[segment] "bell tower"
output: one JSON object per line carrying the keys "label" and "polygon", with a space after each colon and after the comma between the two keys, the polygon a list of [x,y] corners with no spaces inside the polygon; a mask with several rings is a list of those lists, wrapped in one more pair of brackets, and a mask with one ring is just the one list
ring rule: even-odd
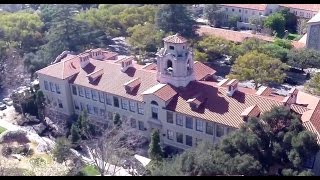
{"label": "bell tower", "polygon": [[190,50],[188,45],[187,40],[178,34],[174,34],[176,35],[169,36],[163,39],[164,43],[164,48],[161,48],[157,53],[157,80],[161,83],[168,83],[176,87],[183,87],[187,86],[189,82],[195,80],[193,68],[194,63],[192,50]]}

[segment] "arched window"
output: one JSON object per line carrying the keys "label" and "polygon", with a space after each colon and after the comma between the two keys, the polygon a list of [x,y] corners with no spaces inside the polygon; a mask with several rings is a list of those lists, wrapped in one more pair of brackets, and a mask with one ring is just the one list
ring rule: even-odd
{"label": "arched window", "polygon": [[170,67],[172,68],[172,62],[173,61],[169,60],[167,62],[167,68],[171,68]]}
{"label": "arched window", "polygon": [[155,101],[151,101],[151,104],[158,106],[158,103]]}

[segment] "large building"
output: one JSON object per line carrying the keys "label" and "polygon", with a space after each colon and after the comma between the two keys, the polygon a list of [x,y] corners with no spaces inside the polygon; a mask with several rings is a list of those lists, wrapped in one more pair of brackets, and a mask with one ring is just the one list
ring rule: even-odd
{"label": "large building", "polygon": [[214,81],[214,70],[199,62],[194,62],[192,51],[189,47],[186,39],[177,34],[164,39],[164,47],[157,54],[157,63],[148,64],[143,66],[136,64],[133,57],[116,58],[116,54],[100,49],[89,50],[78,55],[70,55],[56,63],[37,71],[41,89],[44,93],[48,103],[60,112],[67,115],[78,114],[84,109],[88,111],[90,119],[103,123],[111,122],[115,113],[120,113],[122,120],[130,122],[131,127],[135,128],[148,138],[152,129],[159,129],[161,136],[161,141],[164,145],[168,145],[183,149],[194,146],[200,141],[206,141],[212,143],[219,141],[223,136],[238,128],[247,121],[248,117],[257,117],[269,110],[274,106],[284,105],[300,116],[305,127],[316,134],[319,139],[320,125],[320,98],[307,94],[296,89],[292,89],[288,96],[284,97],[273,93],[270,87],[262,87],[257,90],[239,86],[237,79],[226,79],[219,82]]}

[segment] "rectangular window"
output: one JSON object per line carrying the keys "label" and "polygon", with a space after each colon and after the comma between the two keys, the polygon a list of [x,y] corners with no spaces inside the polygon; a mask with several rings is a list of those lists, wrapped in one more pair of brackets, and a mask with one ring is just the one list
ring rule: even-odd
{"label": "rectangular window", "polygon": [[246,15],[248,12],[246,9],[245,11]]}
{"label": "rectangular window", "polygon": [[49,90],[49,86],[47,81],[44,81],[45,90]]}
{"label": "rectangular window", "polygon": [[81,109],[79,107],[79,105],[77,101],[74,101],[74,106],[76,110],[77,110]]}
{"label": "rectangular window", "polygon": [[212,135],[213,135],[214,128],[214,124],[211,122],[206,122],[206,133]]}
{"label": "rectangular window", "polygon": [[98,115],[98,108],[94,106],[93,108],[95,116],[96,115]]}
{"label": "rectangular window", "polygon": [[152,115],[153,120],[154,119],[158,119],[158,108],[154,107],[151,107]]}
{"label": "rectangular window", "polygon": [[108,105],[112,105],[112,96],[108,94],[106,94],[106,104]]}
{"label": "rectangular window", "polygon": [[176,140],[178,143],[182,143],[183,145],[183,134],[178,132],[176,132]]}
{"label": "rectangular window", "polygon": [[216,136],[219,137],[223,136],[224,134],[224,127],[220,125],[217,125],[216,128],[217,128],[216,131]]}
{"label": "rectangular window", "polygon": [[97,91],[93,90],[91,90],[92,98],[94,101],[97,101],[98,98]]}
{"label": "rectangular window", "polygon": [[121,98],[122,109],[127,110],[128,108],[128,100],[122,99]]}
{"label": "rectangular window", "polygon": [[105,111],[106,113],[105,109],[100,109],[100,115],[101,117],[105,117]]}
{"label": "rectangular window", "polygon": [[99,96],[99,101],[102,103],[104,103],[104,97],[102,92],[98,92]]}
{"label": "rectangular window", "polygon": [[78,90],[79,96],[83,97],[84,96],[83,87],[78,87]]}
{"label": "rectangular window", "polygon": [[90,90],[86,88],[84,88],[85,92],[85,94],[86,98],[90,99],[91,95],[90,97]]}
{"label": "rectangular window", "polygon": [[170,130],[167,130],[167,137],[169,140],[173,140],[174,138],[174,132]]}
{"label": "rectangular window", "polygon": [[196,130],[202,132],[203,132],[204,126],[204,122],[202,120],[196,119]]}
{"label": "rectangular window", "polygon": [[239,9],[240,14],[241,13],[241,9]]}
{"label": "rectangular window", "polygon": [[142,104],[140,103],[138,103],[138,114],[142,114],[143,115],[144,114],[144,110]]}
{"label": "rectangular window", "polygon": [[89,114],[92,114],[93,112],[92,106],[88,104],[87,105],[87,110]]}
{"label": "rectangular window", "polygon": [[183,116],[179,114],[176,114],[176,124],[180,126],[183,126]]}
{"label": "rectangular window", "polygon": [[72,91],[73,95],[77,95],[77,90],[76,86],[72,85]]}
{"label": "rectangular window", "polygon": [[50,84],[50,90],[53,92],[55,92],[55,88],[53,83],[51,81]]}
{"label": "rectangular window", "polygon": [[80,110],[83,111],[84,109],[84,105],[81,101],[80,103]]}
{"label": "rectangular window", "polygon": [[192,146],[192,136],[186,135],[186,145],[191,146]]}
{"label": "rectangular window", "polygon": [[58,84],[55,84],[57,94],[61,94],[60,87]]}
{"label": "rectangular window", "polygon": [[135,112],[136,111],[135,107],[136,109],[135,105],[135,102],[133,101],[129,101],[129,108],[131,112]]}
{"label": "rectangular window", "polygon": [[108,112],[108,118],[109,120],[113,120],[113,113],[112,112]]}
{"label": "rectangular window", "polygon": [[234,9],[232,9],[232,12],[234,12]]}
{"label": "rectangular window", "polygon": [[190,117],[186,117],[186,128],[191,129],[193,129],[193,119]]}
{"label": "rectangular window", "polygon": [[300,16],[304,16],[304,12],[300,12]]}
{"label": "rectangular window", "polygon": [[136,128],[136,119],[132,118],[130,120],[130,124],[132,128]]}
{"label": "rectangular window", "polygon": [[63,108],[63,105],[61,100],[59,98],[58,101],[59,108]]}
{"label": "rectangular window", "polygon": [[139,130],[144,131],[144,122],[140,121],[138,121]]}
{"label": "rectangular window", "polygon": [[113,102],[114,106],[119,108],[119,101],[118,97],[113,97]]}
{"label": "rectangular window", "polygon": [[173,124],[173,113],[168,111],[167,112],[167,122]]}
{"label": "rectangular window", "polygon": [[174,50],[174,46],[169,46],[170,51],[171,50]]}
{"label": "rectangular window", "polygon": [[226,11],[228,11],[228,8],[225,8]]}

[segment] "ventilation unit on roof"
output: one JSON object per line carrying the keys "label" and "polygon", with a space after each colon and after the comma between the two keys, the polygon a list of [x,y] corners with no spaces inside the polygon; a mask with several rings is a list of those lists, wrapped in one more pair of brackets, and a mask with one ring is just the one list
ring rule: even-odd
{"label": "ventilation unit on roof", "polygon": [[238,87],[238,82],[240,82],[236,79],[232,79],[232,80],[228,82],[226,86],[227,88],[227,94],[228,96],[232,96],[235,91],[237,91]]}
{"label": "ventilation unit on roof", "polygon": [[98,48],[96,49],[91,50],[90,54],[91,52],[91,57],[94,59],[102,60],[103,58],[103,56],[101,48]]}
{"label": "ventilation unit on roof", "polygon": [[134,66],[133,65],[132,62],[133,64],[133,57],[126,57],[128,58],[124,58],[124,59],[120,61],[121,65],[121,71],[124,72],[130,67]]}
{"label": "ventilation unit on roof", "polygon": [[98,69],[100,70],[97,70],[85,76],[88,77],[89,81],[89,82],[93,82],[103,75],[103,69]]}
{"label": "ventilation unit on roof", "polygon": [[78,55],[79,59],[80,57],[80,62],[81,68],[85,68],[90,62],[89,57],[90,59],[90,54],[89,53],[86,53]]}

